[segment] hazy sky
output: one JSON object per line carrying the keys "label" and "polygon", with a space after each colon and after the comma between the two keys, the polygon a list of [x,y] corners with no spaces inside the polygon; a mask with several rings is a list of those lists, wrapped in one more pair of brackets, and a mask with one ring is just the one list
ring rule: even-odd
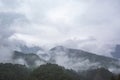
{"label": "hazy sky", "polygon": [[112,49],[115,45],[120,43],[120,35],[119,37],[120,31],[120,1],[118,0],[0,0],[0,44],[2,45],[6,45],[12,43],[16,43],[20,41],[27,43],[29,45],[33,44],[41,46],[46,45],[51,45],[58,44],[63,45],[74,48],[78,48],[82,49],[96,53],[110,56],[109,51],[114,50]]}

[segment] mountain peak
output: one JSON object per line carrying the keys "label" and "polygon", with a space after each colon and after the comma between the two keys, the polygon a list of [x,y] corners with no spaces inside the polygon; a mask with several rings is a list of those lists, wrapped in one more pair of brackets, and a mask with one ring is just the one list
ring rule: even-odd
{"label": "mountain peak", "polygon": [[59,51],[63,51],[68,48],[65,47],[63,46],[57,46],[49,50],[52,51],[56,50]]}

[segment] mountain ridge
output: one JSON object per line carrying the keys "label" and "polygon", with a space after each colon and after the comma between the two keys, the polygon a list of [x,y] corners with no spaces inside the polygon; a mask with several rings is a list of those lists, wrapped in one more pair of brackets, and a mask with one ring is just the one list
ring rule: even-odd
{"label": "mountain ridge", "polygon": [[[31,61],[33,61],[32,64],[35,64],[35,61],[37,61],[36,59],[31,59],[31,57],[32,55],[34,56],[35,54],[36,58],[39,58],[38,61],[42,61],[45,63],[49,63],[58,64],[65,67],[66,68],[73,69],[77,71],[80,70],[94,69],[98,68],[103,67],[107,69],[116,68],[116,69],[120,69],[120,67],[119,60],[112,58],[104,56],[93,54],[95,53],[91,53],[83,50],[77,49],[67,48],[63,46],[57,46],[55,47],[54,47],[47,51],[49,52],[45,53],[47,52],[43,52],[43,53],[38,55],[37,53],[33,53],[29,54],[31,53],[27,54],[23,53],[23,57],[24,55],[25,57],[28,56],[27,58],[28,60],[28,61],[26,61],[28,64],[29,60]],[[39,57],[45,55],[43,54],[48,55],[50,55],[50,59],[46,60],[43,58],[45,57],[41,58]],[[12,58],[15,60],[18,58],[17,57],[16,55],[16,59]],[[26,58],[23,59],[26,60]],[[40,63],[39,63],[37,64],[42,64]],[[31,55],[31,56],[30,56],[27,55]],[[15,55],[14,53],[13,57],[14,55]],[[20,55],[19,56],[20,58]]]}

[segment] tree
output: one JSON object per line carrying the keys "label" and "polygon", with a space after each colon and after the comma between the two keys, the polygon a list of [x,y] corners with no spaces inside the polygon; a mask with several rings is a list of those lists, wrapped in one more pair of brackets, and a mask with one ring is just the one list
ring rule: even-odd
{"label": "tree", "polygon": [[0,80],[26,80],[28,76],[29,72],[27,68],[25,66],[16,64],[9,64],[11,63],[3,64],[1,62],[0,67]]}
{"label": "tree", "polygon": [[30,75],[29,80],[80,80],[79,76],[76,74],[77,73],[71,70],[68,70],[63,67],[59,66],[55,64],[45,64],[47,65],[42,65],[38,68],[34,70],[33,71]]}

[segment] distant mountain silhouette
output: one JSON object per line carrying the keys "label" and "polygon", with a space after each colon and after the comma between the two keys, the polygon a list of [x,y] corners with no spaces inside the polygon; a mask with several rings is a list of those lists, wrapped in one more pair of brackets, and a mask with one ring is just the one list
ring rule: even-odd
{"label": "distant mountain silhouette", "polygon": [[[37,66],[37,64],[39,65],[42,64],[46,63],[46,61],[42,59],[37,55],[33,53],[27,54],[17,51],[14,51],[13,58],[12,56],[13,61],[15,61],[21,59],[25,61],[26,65],[30,66],[28,67],[33,67]],[[39,63],[35,63],[38,62],[39,62]]]}
{"label": "distant mountain silhouette", "polygon": [[[47,52],[42,51],[42,54],[39,54],[39,55],[35,53],[25,53],[18,51],[14,51],[13,57],[13,61],[15,62],[20,59],[22,59],[25,65],[29,66],[30,67],[35,67],[35,66],[43,64],[48,63],[58,64],[65,67],[79,71],[84,70],[95,69],[103,67],[103,68],[110,69],[112,68],[117,69],[119,70],[120,68],[119,60],[112,58],[98,55],[85,51],[78,49],[74,49],[68,48],[61,46],[57,46],[51,49]],[[48,57],[48,60],[44,58]]]}
{"label": "distant mountain silhouette", "polygon": [[120,59],[120,45],[116,45],[115,49],[116,50],[110,53],[114,56],[113,57]]}
{"label": "distant mountain silhouette", "polygon": [[[72,49],[61,46],[56,46],[58,47],[55,47],[50,50],[50,51],[51,56],[52,54],[51,61],[57,62],[56,61],[55,59],[59,56],[57,55],[61,56],[59,54],[63,55],[64,56],[62,57],[67,56],[68,60],[69,60],[68,63],[70,62],[72,67],[72,65],[76,65],[78,63],[83,63],[85,62],[88,63],[83,66],[82,64],[84,70],[87,66],[88,67],[92,69],[98,68],[101,67],[107,68],[107,69],[111,67],[119,68],[120,70],[120,65],[118,60],[113,58],[103,56],[94,54],[92,53],[77,49]],[[80,66],[82,65],[77,65],[78,69],[79,67],[82,68]],[[62,62],[62,59],[61,60]],[[92,64],[94,65],[91,65]]]}

